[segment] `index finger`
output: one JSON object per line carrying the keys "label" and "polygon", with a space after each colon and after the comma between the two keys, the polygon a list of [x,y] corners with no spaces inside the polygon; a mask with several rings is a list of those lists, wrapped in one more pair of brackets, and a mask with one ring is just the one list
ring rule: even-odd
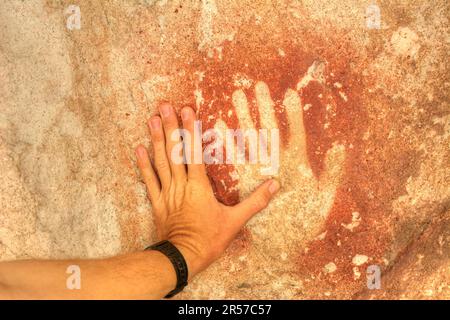
{"label": "index finger", "polygon": [[208,180],[205,166],[203,162],[203,152],[201,140],[201,130],[199,126],[196,127],[196,115],[193,109],[189,107],[186,107],[182,109],[181,115],[183,124],[183,128],[189,131],[190,137],[186,137],[185,144],[186,157],[188,169],[188,179],[193,179]]}

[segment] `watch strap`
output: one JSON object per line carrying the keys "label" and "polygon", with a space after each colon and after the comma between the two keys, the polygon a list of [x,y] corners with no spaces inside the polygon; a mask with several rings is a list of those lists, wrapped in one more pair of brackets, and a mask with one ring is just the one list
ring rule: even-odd
{"label": "watch strap", "polygon": [[164,298],[170,298],[182,291],[184,287],[188,284],[188,269],[187,264],[181,252],[168,240],[165,240],[154,244],[146,248],[146,250],[155,250],[160,252],[167,256],[171,262],[174,267],[176,273],[177,279],[177,283],[175,289],[170,292]]}

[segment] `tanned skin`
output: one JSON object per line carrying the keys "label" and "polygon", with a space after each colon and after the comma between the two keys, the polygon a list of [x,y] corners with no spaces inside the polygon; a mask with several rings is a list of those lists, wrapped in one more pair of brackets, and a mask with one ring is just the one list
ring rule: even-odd
{"label": "tanned skin", "polygon": [[[273,196],[279,189],[279,183],[272,179],[265,182],[246,199],[235,206],[226,206],[217,201],[207,176],[204,164],[175,164],[170,157],[172,148],[179,142],[171,140],[172,131],[179,129],[179,125],[175,111],[170,104],[164,103],[159,107],[160,114],[148,120],[155,160],[151,163],[147,149],[141,145],[136,148],[137,162],[152,205],[154,218],[159,239],[171,241],[181,252],[187,262],[190,280],[221,256],[242,227],[257,213],[266,207]],[[81,260],[31,260],[0,262],[0,299],[161,299],[176,287],[176,276],[173,266],[167,257],[158,251],[144,251],[103,259]],[[69,265],[78,265],[81,271],[81,289],[68,290],[66,283],[69,276],[66,272]],[[194,136],[195,111],[187,107],[181,110],[182,126]]]}

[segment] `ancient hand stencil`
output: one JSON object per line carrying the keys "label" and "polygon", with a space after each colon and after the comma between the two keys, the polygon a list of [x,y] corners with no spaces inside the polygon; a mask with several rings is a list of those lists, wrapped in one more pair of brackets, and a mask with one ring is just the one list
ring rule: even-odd
{"label": "ancient hand stencil", "polygon": [[[301,102],[302,89],[308,86],[310,82],[322,82],[324,64],[320,62],[314,62],[295,88],[289,88],[285,91],[281,108],[287,119],[287,124],[283,124],[284,130],[288,129],[287,139],[280,148],[280,167],[276,176],[282,184],[282,190],[277,199],[269,206],[268,210],[256,218],[250,227],[254,236],[259,236],[262,241],[266,240],[279,249],[286,248],[286,239],[297,239],[302,242],[310,240],[317,236],[333,204],[345,160],[345,147],[335,142],[330,149],[326,151],[323,171],[317,176],[313,173],[308,158],[306,136],[303,115],[304,110],[312,106]],[[238,120],[236,127],[243,130],[257,128],[251,114],[251,105],[254,104],[258,109],[260,128],[269,130],[280,127],[279,113],[275,109],[275,103],[272,98],[269,86],[264,81],[256,81],[250,90],[254,90],[254,101],[249,99],[243,89],[236,89],[231,96],[231,102]],[[235,171],[230,173],[237,181],[236,187],[239,191],[241,197],[247,196],[262,180],[268,178],[261,175],[257,165],[247,164],[234,165]],[[220,118],[214,126],[222,131],[228,127]],[[273,226],[277,226],[277,234],[273,234]],[[332,100],[327,108],[332,109],[333,105]]]}

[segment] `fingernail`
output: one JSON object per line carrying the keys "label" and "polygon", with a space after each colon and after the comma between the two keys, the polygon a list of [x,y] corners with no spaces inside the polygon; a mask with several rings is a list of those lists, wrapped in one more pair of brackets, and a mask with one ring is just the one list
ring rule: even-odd
{"label": "fingernail", "polygon": [[157,117],[150,119],[150,126],[152,130],[159,130],[160,128],[160,119]]}
{"label": "fingernail", "polygon": [[187,108],[183,108],[182,111],[181,116],[183,121],[187,121],[190,117],[190,113],[191,114],[189,109]]}
{"label": "fingernail", "polygon": [[160,108],[160,111],[163,117],[168,117],[170,115],[171,107],[171,106],[167,104],[163,104]]}
{"label": "fingernail", "polygon": [[143,147],[138,147],[136,150],[136,152],[137,156],[141,158],[144,157],[144,151]]}
{"label": "fingernail", "polygon": [[280,183],[279,185],[278,181],[274,180],[270,183],[269,187],[269,191],[271,194],[275,194],[279,189],[280,187]]}

